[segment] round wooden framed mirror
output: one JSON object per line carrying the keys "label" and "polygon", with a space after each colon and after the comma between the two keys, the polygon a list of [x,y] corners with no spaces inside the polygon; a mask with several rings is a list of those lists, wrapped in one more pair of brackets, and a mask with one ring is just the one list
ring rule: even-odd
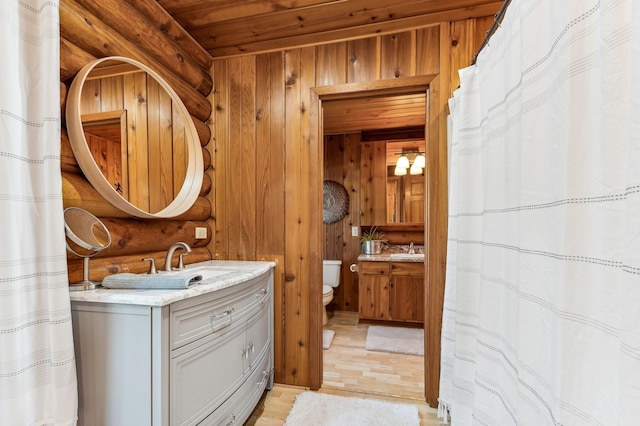
{"label": "round wooden framed mirror", "polygon": [[185,106],[176,93],[160,75],[142,63],[126,57],[105,57],[93,61],[80,70],[74,79],[69,90],[66,108],[67,130],[71,146],[79,166],[91,184],[106,200],[125,213],[142,218],[171,218],[183,214],[194,204],[200,192],[204,172],[202,150],[194,124]]}

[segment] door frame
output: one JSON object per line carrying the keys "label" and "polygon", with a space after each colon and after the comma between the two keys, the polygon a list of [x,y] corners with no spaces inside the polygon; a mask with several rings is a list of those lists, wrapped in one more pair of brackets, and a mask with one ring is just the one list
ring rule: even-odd
{"label": "door frame", "polygon": [[[426,147],[427,163],[425,178],[426,197],[425,210],[425,299],[424,320],[425,336],[424,377],[426,402],[431,406],[437,406],[440,369],[440,341],[444,287],[447,232],[447,142],[446,135],[447,117],[441,99],[440,78],[438,74],[357,83],[352,83],[311,88],[310,123],[310,138],[318,142],[317,158],[320,162],[319,171],[323,170],[323,156],[324,140],[322,106],[323,101],[388,94],[399,94],[424,91],[426,95],[426,116],[425,133],[429,142]],[[311,271],[309,292],[310,323],[309,327],[310,345],[310,389],[317,390],[321,387],[323,370],[322,335],[322,312],[321,271],[323,231],[321,221],[312,225],[312,235],[316,236],[311,252],[316,254],[313,261],[318,263]],[[322,173],[318,173],[312,177],[312,188],[322,188]],[[322,206],[322,191],[313,191],[318,199],[312,205]]]}

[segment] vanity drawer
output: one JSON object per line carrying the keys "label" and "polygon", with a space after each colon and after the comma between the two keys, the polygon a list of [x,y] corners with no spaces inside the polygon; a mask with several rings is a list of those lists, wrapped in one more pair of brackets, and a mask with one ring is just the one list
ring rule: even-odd
{"label": "vanity drawer", "polygon": [[359,262],[359,271],[361,274],[374,275],[388,275],[390,270],[390,266],[389,262]]}
{"label": "vanity drawer", "polygon": [[391,265],[391,275],[393,276],[400,275],[398,276],[420,277],[424,277],[424,263],[420,262],[393,262]]}
{"label": "vanity drawer", "polygon": [[179,302],[172,306],[170,317],[171,349],[175,350],[204,337],[212,335],[224,335],[228,331],[257,313],[270,299],[268,278],[264,277],[249,281],[246,285],[236,286],[211,293],[202,303],[196,304]]}

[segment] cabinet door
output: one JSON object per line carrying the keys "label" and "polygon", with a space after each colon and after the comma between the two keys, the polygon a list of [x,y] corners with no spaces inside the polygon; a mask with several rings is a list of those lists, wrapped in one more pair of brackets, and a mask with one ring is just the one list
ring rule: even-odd
{"label": "cabinet door", "polygon": [[269,305],[270,295],[267,295],[264,299],[260,312],[250,319],[247,326],[247,343],[245,357],[245,374],[247,374],[255,368],[256,360],[270,355],[271,342],[270,337]]}
{"label": "cabinet door", "polygon": [[392,263],[391,270],[391,282],[389,291],[390,317],[394,320],[414,322],[423,322],[424,318],[424,263],[397,263]]}
{"label": "cabinet door", "polygon": [[189,348],[179,355],[172,358],[171,363],[171,411],[172,425],[195,424],[202,420],[227,399],[245,380],[244,371],[246,348],[246,323],[242,322],[235,326],[225,329],[226,333],[222,336],[211,340],[195,348]]}
{"label": "cabinet door", "polygon": [[360,262],[359,267],[360,278],[359,293],[360,316],[363,318],[374,319],[388,319],[389,301],[388,295],[389,283],[389,274],[390,268],[388,262]]}
{"label": "cabinet door", "polygon": [[198,426],[220,426],[243,425],[250,416],[262,396],[265,389],[269,381],[271,367],[271,363],[266,353],[263,353],[263,356],[257,360],[256,368],[251,373],[239,389],[208,417],[198,424]]}
{"label": "cabinet door", "polygon": [[393,276],[390,286],[390,315],[391,319],[396,320],[416,322],[423,322],[424,316],[424,309],[423,282],[422,278],[409,277],[405,276]]}
{"label": "cabinet door", "polygon": [[388,319],[389,315],[389,277],[386,275],[362,275],[360,282],[360,292],[359,296],[360,302],[360,314],[361,318],[376,319]]}

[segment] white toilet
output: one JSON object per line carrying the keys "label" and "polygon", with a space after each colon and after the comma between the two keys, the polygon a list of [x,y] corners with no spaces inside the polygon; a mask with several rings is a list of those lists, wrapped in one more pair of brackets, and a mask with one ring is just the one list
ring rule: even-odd
{"label": "white toilet", "polygon": [[337,288],[340,282],[341,268],[342,260],[323,260],[323,325],[325,325],[328,320],[326,312],[326,307],[331,301],[333,297],[333,288]]}

